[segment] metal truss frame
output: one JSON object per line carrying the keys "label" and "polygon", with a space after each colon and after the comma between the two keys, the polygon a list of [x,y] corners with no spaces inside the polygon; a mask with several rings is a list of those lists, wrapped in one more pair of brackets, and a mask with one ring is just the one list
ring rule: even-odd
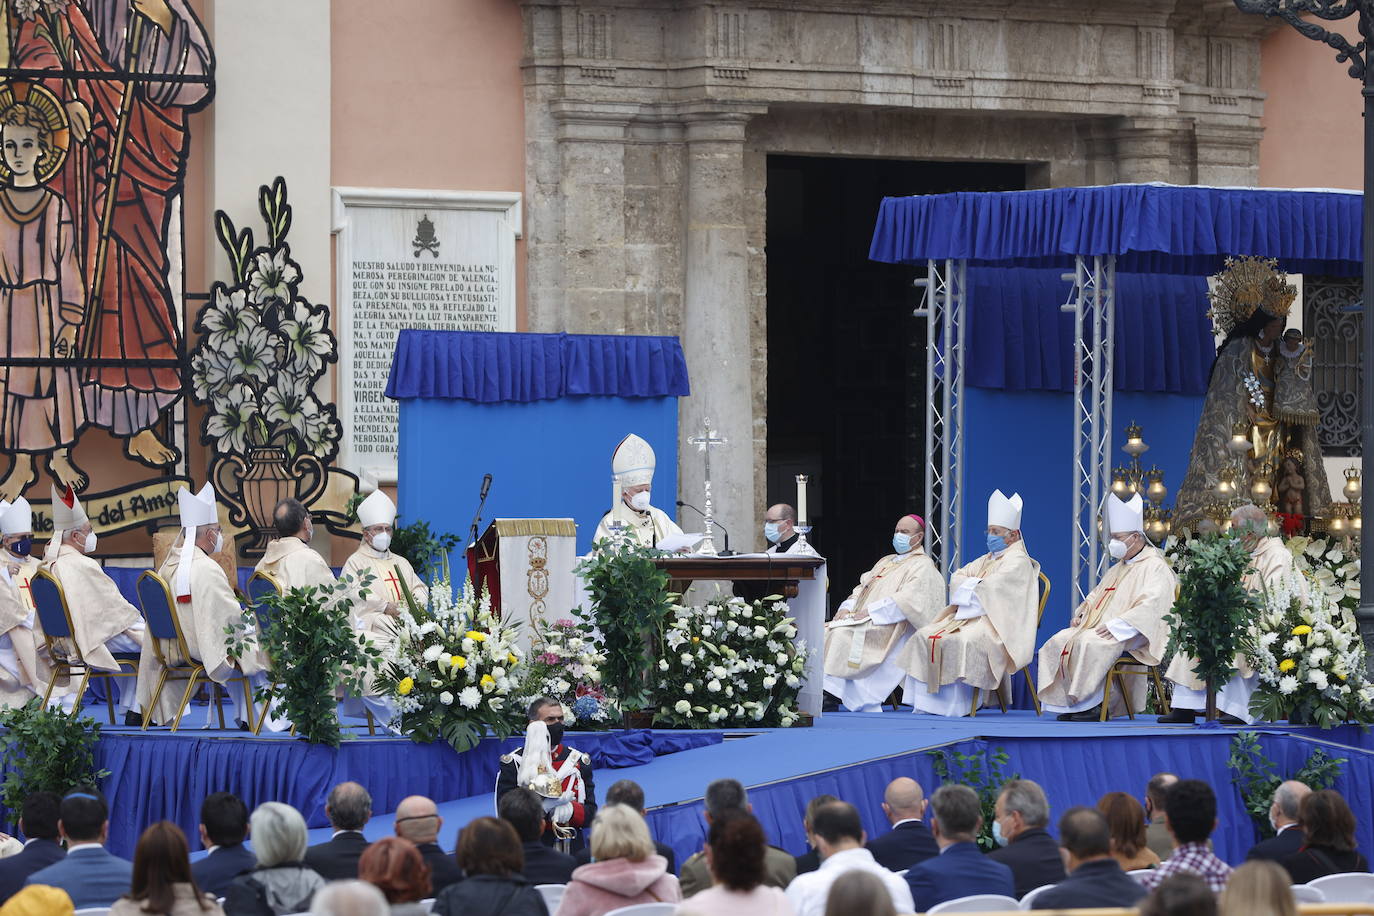
{"label": "metal truss frame", "polygon": [[926,277],[915,280],[913,285],[923,290],[921,302],[913,315],[926,319],[925,493],[926,499],[926,550],[935,560],[945,578],[962,565],[960,559],[963,530],[963,482],[965,361],[967,330],[966,263],[963,259],[928,260]]}

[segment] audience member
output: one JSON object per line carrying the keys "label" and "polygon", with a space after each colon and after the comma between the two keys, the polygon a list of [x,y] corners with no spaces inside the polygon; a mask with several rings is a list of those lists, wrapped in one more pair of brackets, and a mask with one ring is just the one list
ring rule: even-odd
{"label": "audience member", "polygon": [[840,875],[831,886],[823,916],[896,916],[897,911],[882,879],[868,871],[852,870]]}
{"label": "audience member", "polygon": [[431,896],[435,896],[444,888],[462,879],[462,873],[453,857],[445,853],[439,845],[437,837],[443,822],[434,801],[426,797],[417,795],[404,798],[398,805],[395,814],[394,828],[396,835],[413,843],[430,870]]}
{"label": "audience member", "polygon": [[[915,912],[924,912],[939,903],[965,896],[982,893],[1014,896],[1014,881],[1010,867],[982,854],[975,841],[982,824],[981,804],[977,794],[965,785],[945,784],[932,795],[932,834],[940,851],[939,855],[911,867],[906,876]],[[912,907],[904,907],[894,899],[899,911],[910,912]]]}
{"label": "audience member", "polygon": [[1173,782],[1167,791],[1164,803],[1166,825],[1175,843],[1174,852],[1156,869],[1139,877],[1139,881],[1149,890],[1156,888],[1165,880],[1180,873],[1192,873],[1202,878],[1214,893],[1221,893],[1232,869],[1212,853],[1208,845],[1209,836],[1216,825],[1216,797],[1210,786],[1200,780],[1187,779]]}
{"label": "audience member", "polygon": [[1234,870],[1225,890],[1221,894],[1219,904],[1220,916],[1296,916],[1297,912],[1288,873],[1278,864],[1264,859],[1259,859],[1246,862]]}
{"label": "audience member", "polygon": [[853,806],[840,800],[820,807],[814,814],[810,841],[820,854],[820,865],[817,871],[798,876],[785,890],[798,916],[821,916],[825,912],[830,888],[840,875],[851,870],[869,871],[883,880],[896,910],[903,913],[913,912],[912,896],[905,880],[876,862],[871,852],[863,846],[865,837],[858,812]]}
{"label": "audience member", "polygon": [[1298,824],[1301,802],[1311,793],[1311,789],[1303,783],[1295,780],[1289,780],[1280,784],[1274,793],[1269,812],[1269,821],[1277,836],[1263,840],[1251,847],[1246,856],[1247,860],[1263,859],[1281,863],[1285,859],[1299,852],[1305,841],[1303,830]]}
{"label": "audience member", "polygon": [[371,815],[371,798],[365,788],[356,782],[343,782],[332,789],[326,803],[326,814],[335,831],[329,841],[309,847],[305,852],[304,863],[327,881],[356,879],[358,875],[358,861],[368,844],[362,832]]}
{"label": "audience member", "polygon": [[1065,813],[1058,823],[1059,843],[1066,855],[1067,877],[1052,888],[1039,894],[1034,901],[1035,909],[1056,909],[1110,907],[1132,908],[1146,892],[1142,886],[1126,874],[1111,853],[1111,836],[1107,818],[1096,809],[1076,806]]}
{"label": "audience member", "polygon": [[1299,825],[1304,834],[1304,844],[1298,852],[1284,859],[1281,863],[1290,875],[1293,883],[1305,883],[1325,875],[1347,872],[1367,872],[1369,867],[1365,857],[1356,849],[1355,838],[1356,823],[1353,813],[1341,795],[1333,790],[1327,789],[1309,793],[1300,804]]}
{"label": "audience member", "polygon": [[820,863],[819,851],[814,847],[809,845],[811,836],[815,811],[824,805],[840,800],[835,796],[827,794],[823,794],[813,797],[808,803],[804,814],[803,823],[804,833],[808,839],[808,851],[794,858],[797,875],[816,871]]}
{"label": "audience member", "polygon": [[219,792],[206,797],[201,807],[199,830],[201,844],[209,853],[191,865],[191,874],[197,886],[203,891],[216,897],[224,896],[230,882],[237,876],[254,868],[258,862],[252,852],[244,846],[248,828],[248,810],[243,801],[231,793]]}
{"label": "audience member", "polygon": [[898,777],[886,787],[882,809],[892,828],[889,832],[870,839],[866,845],[877,863],[890,870],[902,871],[919,862],[937,855],[939,850],[922,820],[926,805],[923,790],[917,781],[908,777]]}
{"label": "audience member", "polygon": [[[752,809],[748,802],[747,793],[743,785],[736,779],[721,779],[708,784],[704,799],[704,818],[708,824],[727,811],[734,810],[750,813]],[[777,847],[765,846],[765,884],[785,889],[796,876],[796,859]],[[684,897],[689,898],[712,885],[712,878],[703,853],[698,852],[683,862],[681,873],[681,890]]]}
{"label": "audience member", "polygon": [[[458,864],[465,874],[465,879],[446,888],[436,898],[432,912],[437,916],[546,916],[547,910],[542,897],[531,882],[521,874],[524,864],[521,839],[509,822],[498,818],[480,817],[471,822],[460,832],[456,854]],[[517,790],[513,788],[501,797],[503,801]]]}
{"label": "audience member", "polygon": [[283,803],[269,802],[257,807],[249,818],[257,864],[256,868],[233,879],[226,890],[223,906],[227,916],[279,916],[307,911],[316,892],[326,884],[320,875],[301,861],[306,851],[307,831],[303,816],[293,808]]}
{"label": "audience member", "polygon": [[313,916],[388,916],[388,907],[386,899],[379,889],[368,883],[358,880],[343,880],[326,884],[315,896],[309,913]]}
{"label": "audience member", "polygon": [[67,845],[67,857],[30,874],[25,884],[41,884],[60,888],[68,893],[75,908],[107,907],[130,890],[133,864],[109,853],[104,847],[108,832],[108,807],[102,795],[94,788],[84,787],[69,793],[62,799],[59,810],[59,831]]}
{"label": "audience member", "polygon": [[19,889],[0,909],[0,916],[73,916],[74,908],[70,897],[64,890],[44,885],[30,885]]}
{"label": "audience member", "polygon": [[1004,784],[995,803],[993,833],[1000,847],[988,854],[990,858],[1008,866],[1012,871],[1016,897],[1020,897],[1039,887],[1063,881],[1065,874],[1064,864],[1057,845],[1046,829],[1049,819],[1050,807],[1042,788],[1032,780],[1012,779]]}
{"label": "audience member", "polygon": [[601,916],[609,911],[634,904],[656,902],[678,902],[681,898],[678,880],[666,871],[666,861],[654,852],[652,840],[642,817],[627,805],[605,805],[594,818],[591,834],[592,863],[576,868],[560,903],[556,916]]}
{"label": "audience member", "polygon": [[1170,856],[1174,847],[1174,841],[1165,824],[1165,798],[1169,787],[1178,781],[1178,777],[1173,773],[1161,772],[1154,775],[1147,783],[1145,809],[1147,820],[1147,845],[1162,862]]}
{"label": "audience member", "polygon": [[384,837],[368,846],[359,861],[359,879],[375,886],[381,891],[390,907],[390,916],[428,916],[430,909],[419,902],[432,896],[430,870],[417,847],[409,841],[400,837]]}
{"label": "audience member", "polygon": [[[643,788],[637,783],[628,779],[622,779],[613,784],[607,792],[604,800],[606,804],[624,804],[635,810],[643,817],[646,813]],[[666,859],[669,873],[677,874],[677,870],[675,853],[671,847],[654,839],[655,851]],[[591,859],[590,849],[585,846],[575,852],[573,857],[578,865],[587,864]]]}
{"label": "audience member", "polygon": [[723,812],[711,821],[704,853],[714,884],[694,896],[683,906],[682,910],[713,916],[792,916],[793,908],[784,891],[765,884],[765,850],[767,846],[762,827],[752,814],[736,809]]}
{"label": "audience member", "polygon": [[522,787],[516,787],[501,795],[498,804],[498,815],[513,827],[523,846],[523,859],[522,874],[532,885],[568,883],[577,864],[574,857],[543,844],[541,837],[547,823],[541,799],[535,792]]}
{"label": "audience member", "polygon": [[1161,859],[1148,845],[1148,836],[1145,811],[1137,799],[1125,792],[1111,792],[1099,799],[1096,808],[1106,818],[1111,842],[1111,855],[1123,871],[1132,871],[1157,867]]}
{"label": "audience member", "polygon": [[1141,901],[1138,907],[1138,916],[1218,916],[1217,895],[1203,878],[1188,872],[1178,872],[1159,882],[1158,886]]}
{"label": "audience member", "polygon": [[223,910],[213,897],[202,892],[193,880],[189,860],[189,847],[182,829],[165,820],[154,823],[144,831],[135,849],[130,892],[115,902],[110,909],[110,916],[135,916],[139,914],[158,914],[162,916],[223,916]]}
{"label": "audience member", "polygon": [[18,892],[29,875],[62,859],[67,855],[59,843],[58,821],[61,798],[57,793],[41,791],[32,793],[24,799],[19,824],[20,831],[26,839],[23,850],[15,855],[0,860],[0,904]]}

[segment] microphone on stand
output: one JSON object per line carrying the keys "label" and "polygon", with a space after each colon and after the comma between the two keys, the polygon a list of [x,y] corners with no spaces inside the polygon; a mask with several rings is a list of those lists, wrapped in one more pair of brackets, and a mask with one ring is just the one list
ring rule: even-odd
{"label": "microphone on stand", "polygon": [[[733,556],[734,552],[729,547],[729,533],[725,526],[721,524],[717,519],[712,520],[714,526],[719,528],[724,535],[725,541],[725,549],[719,552],[719,556]],[[680,508],[684,507],[689,508],[705,519],[704,513],[694,505],[678,499],[675,504]]]}
{"label": "microphone on stand", "polygon": [[475,514],[470,531],[470,543],[476,545],[479,535],[479,528],[485,501],[488,496],[493,479],[492,474],[488,473],[484,475],[479,497],[479,505]]}

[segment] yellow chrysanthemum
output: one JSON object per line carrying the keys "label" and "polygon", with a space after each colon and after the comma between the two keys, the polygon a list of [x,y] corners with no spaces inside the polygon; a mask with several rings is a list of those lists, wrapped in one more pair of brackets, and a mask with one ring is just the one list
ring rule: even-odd
{"label": "yellow chrysanthemum", "polygon": [[517,656],[512,653],[508,653],[507,658],[509,665],[513,666],[517,664],[518,660]]}
{"label": "yellow chrysanthemum", "polygon": [[452,657],[451,665],[455,669],[462,669],[466,667],[467,661],[465,657],[460,655],[456,655]]}
{"label": "yellow chrysanthemum", "polygon": [[699,643],[700,641],[700,637],[694,635],[691,639],[692,643]]}
{"label": "yellow chrysanthemum", "polygon": [[1293,659],[1283,659],[1279,665],[1279,670],[1282,672],[1287,672],[1296,668],[1297,664]]}
{"label": "yellow chrysanthemum", "polygon": [[1306,635],[1312,633],[1312,627],[1308,625],[1304,624],[1293,628],[1291,631],[1291,635],[1298,636]]}
{"label": "yellow chrysanthemum", "polygon": [[414,684],[413,678],[409,677],[405,677],[397,684],[397,693],[402,696],[406,696],[413,690]]}
{"label": "yellow chrysanthemum", "polygon": [[485,686],[495,684],[495,679],[489,674],[484,674],[481,679],[480,683]]}
{"label": "yellow chrysanthemum", "polygon": [[472,639],[477,642],[484,642],[487,638],[487,634],[474,630],[473,631],[469,631],[465,634],[466,638]]}

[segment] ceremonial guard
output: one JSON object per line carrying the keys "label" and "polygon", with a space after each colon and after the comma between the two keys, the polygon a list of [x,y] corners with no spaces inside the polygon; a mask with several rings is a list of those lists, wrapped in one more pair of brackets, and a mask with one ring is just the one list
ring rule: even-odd
{"label": "ceremonial guard", "polygon": [[583,847],[582,831],[592,823],[597,809],[590,756],[563,744],[564,720],[562,705],[552,697],[540,697],[529,707],[525,746],[502,756],[496,788],[496,800],[512,789],[523,786],[544,798],[547,826],[543,839],[547,846],[561,840],[570,851]]}

